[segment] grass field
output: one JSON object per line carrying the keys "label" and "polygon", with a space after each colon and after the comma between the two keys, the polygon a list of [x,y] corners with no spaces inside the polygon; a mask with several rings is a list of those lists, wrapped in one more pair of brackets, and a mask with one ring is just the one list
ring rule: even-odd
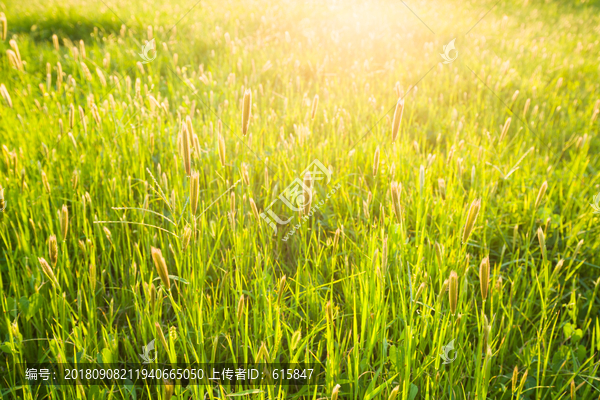
{"label": "grass field", "polygon": [[[600,399],[599,235],[600,171],[599,115],[600,3],[596,1],[527,1],[439,2],[387,0],[369,1],[187,0],[148,2],[30,0],[0,3],[3,19],[0,46],[0,194],[0,304],[0,394],[6,399],[210,399],[231,397],[261,399]],[[157,360],[164,363],[285,362],[315,363],[321,367],[315,386],[154,386],[112,385],[28,386],[20,363],[138,363],[144,346],[154,339]],[[157,50],[143,51],[153,38]]]}

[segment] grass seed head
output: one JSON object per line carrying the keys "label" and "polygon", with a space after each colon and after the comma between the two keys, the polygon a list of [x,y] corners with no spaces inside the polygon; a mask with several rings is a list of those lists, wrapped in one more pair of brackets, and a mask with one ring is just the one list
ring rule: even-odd
{"label": "grass seed head", "polygon": [[59,221],[61,229],[63,242],[66,239],[68,231],[69,221],[69,214],[68,209],[66,205],[63,205],[60,211],[59,212]]}
{"label": "grass seed head", "polygon": [[477,217],[480,210],[481,203],[481,199],[475,199],[471,204],[467,216],[463,230],[462,239],[463,244],[467,242],[474,228]]}
{"label": "grass seed head", "polygon": [[184,229],[182,236],[182,241],[183,251],[185,251],[189,245],[192,235],[192,229],[188,226],[187,225]]}
{"label": "grass seed head", "polygon": [[375,151],[373,165],[373,176],[376,176],[378,171],[379,166],[380,154],[380,150],[378,145]]}
{"label": "grass seed head", "polygon": [[390,393],[388,400],[395,400],[397,397],[398,393],[400,389],[400,388],[399,384],[398,386],[394,387]]}
{"label": "grass seed head", "polygon": [[449,290],[449,301],[450,307],[452,314],[456,313],[458,301],[458,276],[455,271],[451,271],[448,282]]}
{"label": "grass seed head", "polygon": [[530,98],[528,98],[525,103],[524,109],[523,112],[523,118],[526,118],[527,113],[530,106],[531,102]]}
{"label": "grass seed head", "polygon": [[420,284],[415,295],[414,299],[415,303],[419,298],[421,294],[424,290],[426,286],[426,283],[424,282]]}
{"label": "grass seed head", "polygon": [[0,212],[2,212],[5,210],[6,204],[4,197],[4,189],[0,184]]}
{"label": "grass seed head", "polygon": [[404,105],[404,101],[401,97],[397,102],[396,106],[392,124],[392,142],[394,142],[397,138],[403,113]]}
{"label": "grass seed head", "polygon": [[45,259],[40,257],[38,260],[42,269],[42,270],[47,277],[52,283],[55,287],[59,287],[58,282],[51,267]]}
{"label": "grass seed head", "polygon": [[512,376],[512,391],[513,393],[516,392],[517,387],[518,383],[518,368],[519,367],[515,366]]}
{"label": "grass seed head", "polygon": [[13,106],[11,98],[9,93],[4,84],[0,84],[0,92],[2,96],[5,100],[11,109]]}
{"label": "grass seed head", "polygon": [[[188,128],[188,124],[188,123],[182,125],[182,129],[181,133],[183,158],[186,175],[189,176],[191,175],[191,147],[190,132]],[[191,121],[190,119],[189,124],[191,126]],[[186,118],[189,119],[189,116]]]}
{"label": "grass seed head", "polygon": [[110,230],[106,227],[103,227],[103,230],[105,235],[107,239],[112,246],[113,243],[112,238],[112,234]]}
{"label": "grass seed head", "polygon": [[444,200],[446,197],[446,187],[445,180],[441,178],[439,179],[438,180],[438,187],[440,195]]}
{"label": "grass seed head", "polygon": [[191,174],[190,179],[190,205],[192,214],[196,216],[198,206],[199,194],[199,172],[194,170]]}
{"label": "grass seed head", "polygon": [[315,96],[313,99],[311,111],[311,120],[314,120],[316,115],[319,101],[319,97],[320,96],[316,95]]}
{"label": "grass seed head", "polygon": [[225,167],[226,163],[226,151],[225,144],[223,136],[219,133],[218,136],[218,148],[219,158],[222,166]]}
{"label": "grass seed head", "polygon": [[243,101],[242,120],[242,133],[244,136],[247,134],[249,126],[251,110],[252,102],[252,93],[250,89],[246,89],[244,95]]}
{"label": "grass seed head", "polygon": [[488,290],[489,275],[490,269],[489,257],[486,257],[481,261],[479,270],[480,288],[482,297],[484,300],[487,298]]}
{"label": "grass seed head", "polygon": [[242,319],[244,310],[244,295],[242,294],[239,299],[237,307],[237,318],[238,322],[243,320]]}
{"label": "grass seed head", "polygon": [[249,198],[249,200],[252,212],[257,221],[260,221],[260,218],[258,210],[256,205],[253,199],[251,198]]}
{"label": "grass seed head", "polygon": [[443,245],[442,245],[436,241],[434,246],[435,248],[435,252],[436,258],[438,262],[438,267],[441,268],[443,261],[443,256],[444,250]]}
{"label": "grass seed head", "polygon": [[521,379],[521,382],[519,386],[519,391],[521,391],[526,381],[528,374],[528,370],[526,370]]}
{"label": "grass seed head", "polygon": [[58,247],[57,240],[55,235],[51,235],[49,238],[48,243],[48,249],[50,262],[52,263],[52,266],[56,266],[58,259]]}
{"label": "grass seed head", "polygon": [[232,191],[230,194],[230,212],[232,216],[235,215],[236,211],[236,204],[235,197],[235,193]]}
{"label": "grass seed head", "polygon": [[584,242],[584,241],[582,238],[578,243],[572,257],[573,260],[575,260]]}
{"label": "grass seed head", "polygon": [[0,14],[0,22],[2,23],[1,40],[6,40],[7,34],[7,20],[6,16],[2,11]]}
{"label": "grass seed head", "polygon": [[286,282],[287,278],[285,274],[279,281],[278,298],[277,302],[280,303],[281,300],[286,286]]}
{"label": "grass seed head", "polygon": [[170,400],[172,397],[174,393],[175,389],[175,385],[170,381],[166,379],[163,379],[164,385],[164,394],[163,399],[166,400]]}
{"label": "grass seed head", "polygon": [[90,287],[95,293],[96,283],[97,282],[96,279],[97,279],[96,274],[96,265],[93,263],[91,263],[89,267],[89,281]]}
{"label": "grass seed head", "polygon": [[256,363],[259,363],[264,360],[264,361],[269,362],[270,359],[268,350],[265,343],[261,341],[261,345],[258,352],[256,359]]}
{"label": "grass seed head", "polygon": [[393,210],[397,218],[399,224],[402,222],[402,210],[400,202],[402,187],[400,183],[393,181],[391,184],[390,193],[391,191],[391,198]]}
{"label": "grass seed head", "polygon": [[333,389],[332,391],[331,400],[336,400],[338,399],[339,391],[341,387],[341,385],[337,384]]}
{"label": "grass seed head", "polygon": [[541,203],[543,199],[547,189],[548,185],[547,181],[544,181],[539,190],[536,200],[534,208],[537,209]]}
{"label": "grass seed head", "polygon": [[537,231],[537,235],[541,252],[544,261],[547,257],[546,250],[545,236],[542,228],[540,226]]}
{"label": "grass seed head", "polygon": [[502,142],[506,135],[508,131],[511,124],[511,117],[509,117],[505,122],[504,126],[503,126],[499,140],[499,143]]}
{"label": "grass seed head", "polygon": [[157,336],[158,336],[160,341],[163,345],[167,353],[169,353],[169,347],[165,337],[159,323],[157,322],[155,322],[155,327]]}
{"label": "grass seed head", "polygon": [[243,182],[247,185],[249,185],[249,178],[248,169],[246,164],[242,163],[241,170],[241,174]]}
{"label": "grass seed head", "polygon": [[150,306],[151,310],[154,310],[156,302],[156,298],[157,294],[155,285],[152,283],[150,283],[148,291],[149,292]]}
{"label": "grass seed head", "polygon": [[151,246],[151,254],[156,268],[159,276],[161,279],[166,289],[169,290],[170,288],[170,280],[167,267],[166,262],[164,258],[160,249]]}

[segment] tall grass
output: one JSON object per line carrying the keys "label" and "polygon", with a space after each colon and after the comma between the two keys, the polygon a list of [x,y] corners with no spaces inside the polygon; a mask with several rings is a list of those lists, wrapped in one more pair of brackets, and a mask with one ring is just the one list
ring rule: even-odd
{"label": "tall grass", "polygon": [[[33,388],[23,384],[15,365],[24,362],[138,362],[141,348],[155,338],[158,360],[171,362],[294,361],[321,364],[323,372],[314,388],[259,386],[251,398],[446,399],[549,399],[598,397],[600,238],[590,203],[600,188],[597,11],[590,2],[483,2],[468,9],[455,2],[410,6],[420,19],[397,2],[203,2],[194,9],[186,2],[104,4],[84,1],[40,2],[10,2],[3,5],[0,74],[0,240],[1,246],[0,391],[7,398],[113,399],[154,398],[223,398],[236,393],[224,387],[166,385],[162,388],[75,386]],[[274,208],[278,216],[295,219],[275,231],[259,216],[297,178],[311,188],[300,213]],[[333,171],[330,183],[301,173],[316,158]],[[441,64],[441,48],[455,36],[459,57],[451,64]],[[153,37],[157,43],[156,59],[142,65],[138,52]],[[453,339],[455,360],[445,365],[440,355]],[[287,241],[281,240],[300,220],[315,211]]]}

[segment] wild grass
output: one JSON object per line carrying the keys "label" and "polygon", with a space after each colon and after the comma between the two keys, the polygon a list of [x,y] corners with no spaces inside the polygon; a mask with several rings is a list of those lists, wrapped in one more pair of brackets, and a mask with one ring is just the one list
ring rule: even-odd
{"label": "wild grass", "polygon": [[[402,2],[288,2],[284,1],[164,2],[35,2],[0,3],[3,38],[0,42],[0,240],[1,246],[0,391],[5,398],[114,399],[157,398],[224,398],[235,393],[226,388],[165,386],[148,389],[98,386],[28,387],[16,371],[21,362],[138,362],[142,346],[155,339],[158,359],[184,363],[236,362],[294,360],[322,365],[319,387],[288,388],[262,387],[251,398],[438,399],[590,399],[599,397],[600,301],[598,216],[590,205],[600,189],[598,5],[594,2],[513,1],[496,3],[424,2]],[[282,240],[303,216],[301,212],[275,233],[260,215],[316,158],[333,172],[329,184],[308,174],[312,194],[303,214],[316,210],[287,241]],[[442,64],[442,47],[455,37],[459,55],[452,64]],[[157,58],[142,65],[141,48],[154,37]],[[453,361],[443,365],[443,347],[454,339]]]}

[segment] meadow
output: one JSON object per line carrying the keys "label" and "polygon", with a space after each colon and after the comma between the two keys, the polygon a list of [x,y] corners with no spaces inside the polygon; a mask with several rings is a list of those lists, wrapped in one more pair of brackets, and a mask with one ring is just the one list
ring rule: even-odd
{"label": "meadow", "polygon": [[[600,399],[600,300],[600,140],[598,134],[600,106],[600,1],[568,1],[280,0],[165,1],[33,0],[0,2],[0,308],[0,398],[15,399],[448,399]],[[23,376],[23,363],[90,364],[136,362],[153,339],[157,361],[169,363],[312,363],[320,367],[315,386],[273,386],[180,385],[168,380],[157,386],[113,385],[29,385]]]}

